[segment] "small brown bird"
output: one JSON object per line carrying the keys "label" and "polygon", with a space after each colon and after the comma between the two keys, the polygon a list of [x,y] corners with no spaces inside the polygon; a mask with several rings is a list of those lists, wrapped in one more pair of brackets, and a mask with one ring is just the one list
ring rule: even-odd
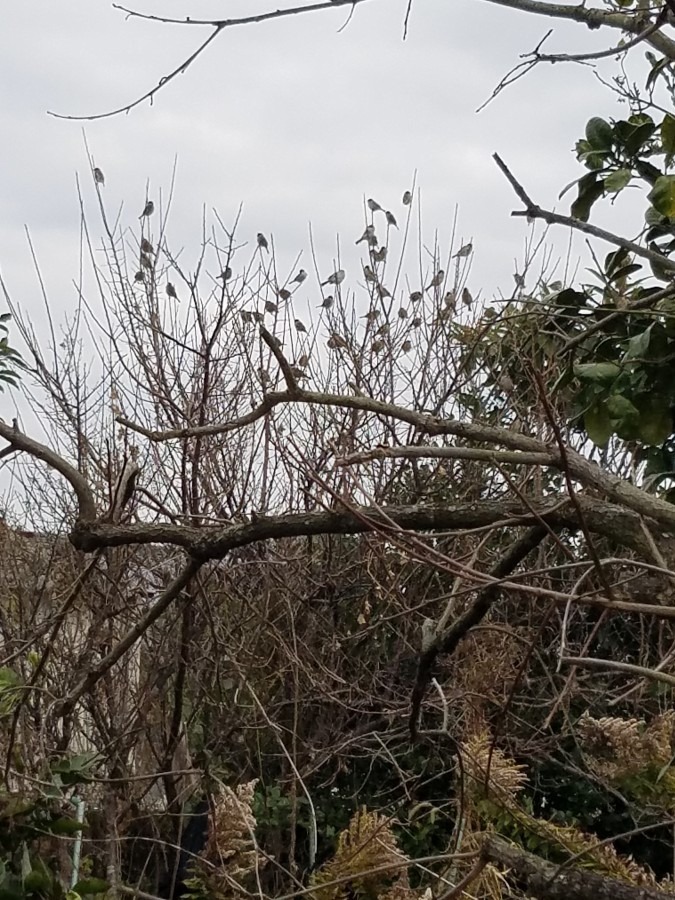
{"label": "small brown bird", "polygon": [[464,305],[470,307],[473,301],[472,296],[468,288],[465,287],[462,292],[461,298]]}
{"label": "small brown bird", "polygon": [[219,280],[220,278],[224,283],[232,277],[232,269],[228,266],[222,271],[218,277]]}
{"label": "small brown bird", "polygon": [[445,306],[452,310],[454,310],[456,306],[456,298],[454,290],[449,290],[451,291],[447,291],[443,299]]}
{"label": "small brown bird", "polygon": [[370,198],[367,201],[367,205],[369,209],[373,212],[382,211],[382,208],[374,199]]}
{"label": "small brown bird", "polygon": [[340,269],[328,276],[328,278],[320,285],[322,286],[329,285],[327,284],[338,286],[344,281],[345,275],[345,270]]}
{"label": "small brown bird", "polygon": [[297,365],[304,368],[309,364],[309,356],[306,354],[302,354],[296,362],[296,366]]}
{"label": "small brown bird", "polygon": [[399,318],[404,319],[408,318],[408,310],[403,307],[402,307],[398,310],[398,314]]}
{"label": "small brown bird", "polygon": [[372,225],[367,225],[361,237],[354,243],[358,244],[363,241],[368,241],[368,239],[373,237],[375,233],[375,226],[371,224]]}
{"label": "small brown bird", "polygon": [[177,294],[174,286],[171,282],[167,282],[166,287],[166,293],[169,297],[173,299],[177,299]]}
{"label": "small brown bird", "polygon": [[412,345],[411,340],[407,339],[402,342],[401,348],[402,352],[407,353],[412,349]]}
{"label": "small brown bird", "polygon": [[135,282],[143,282],[144,280],[144,273],[141,269],[135,273],[135,274],[134,278]]}
{"label": "small brown bird", "polygon": [[461,247],[454,255],[454,258],[464,258],[468,257],[471,253],[473,249],[472,241]]}
{"label": "small brown bird", "polygon": [[151,259],[145,254],[141,252],[140,259],[140,263],[142,267],[149,269],[153,269],[153,264]]}
{"label": "small brown bird", "polygon": [[419,317],[415,317],[412,321],[412,326],[416,328],[420,327],[422,324],[423,320]]}
{"label": "small brown bird", "polygon": [[382,262],[386,260],[387,254],[387,247],[383,245],[380,249],[373,252],[372,257],[375,262]]}
{"label": "small brown bird", "polygon": [[291,284],[297,283],[299,285],[305,281],[307,277],[307,272],[301,268],[293,279],[291,280]]}
{"label": "small brown bird", "polygon": [[257,233],[257,246],[262,249],[268,251],[268,243],[263,233]]}
{"label": "small brown bird", "polygon": [[412,195],[410,191],[406,190],[403,195],[402,200],[402,204],[406,206],[410,205],[412,201]]}
{"label": "small brown bird", "polygon": [[377,277],[370,266],[366,265],[363,268],[365,279],[371,282],[377,282]]}
{"label": "small brown bird", "polygon": [[348,348],[348,343],[342,336],[337,333],[332,333],[329,338],[327,342],[327,346],[329,349]]}
{"label": "small brown bird", "polygon": [[264,305],[266,312],[271,313],[278,313],[278,306],[274,303],[270,301],[266,301]]}
{"label": "small brown bird", "polygon": [[293,295],[290,291],[284,288],[278,290],[277,294],[280,299],[284,301],[288,300]]}
{"label": "small brown bird", "polygon": [[294,321],[295,327],[298,332],[304,333],[308,332],[306,327],[302,321],[296,318]]}
{"label": "small brown bird", "polygon": [[360,317],[366,319],[369,324],[370,324],[376,321],[380,314],[380,310],[376,309],[372,309],[362,317]]}
{"label": "small brown bird", "polygon": [[426,289],[434,288],[439,287],[443,283],[445,276],[444,270],[440,269],[433,277]]}
{"label": "small brown bird", "polygon": [[409,298],[412,303],[416,303],[422,300],[423,296],[423,295],[421,291],[415,291],[411,293]]}
{"label": "small brown bird", "polygon": [[331,308],[334,302],[334,298],[332,295],[325,297],[323,301],[318,308],[329,309]]}
{"label": "small brown bird", "polygon": [[371,353],[377,354],[381,352],[384,348],[384,342],[380,340],[377,340],[372,343],[371,348]]}
{"label": "small brown bird", "polygon": [[105,186],[105,178],[103,173],[101,169],[96,166],[93,170],[94,179],[96,184],[101,184],[99,185]]}
{"label": "small brown bird", "polygon": [[139,218],[149,217],[153,214],[154,210],[154,203],[152,200],[148,200],[145,205],[143,210]]}
{"label": "small brown bird", "polygon": [[142,253],[149,254],[154,254],[154,249],[152,244],[146,238],[142,238],[140,248]]}
{"label": "small brown bird", "polygon": [[388,289],[384,286],[378,283],[376,287],[378,295],[381,299],[390,298],[391,294]]}
{"label": "small brown bird", "polygon": [[385,215],[388,226],[390,226],[398,228],[397,222],[394,216],[388,209],[385,213]]}

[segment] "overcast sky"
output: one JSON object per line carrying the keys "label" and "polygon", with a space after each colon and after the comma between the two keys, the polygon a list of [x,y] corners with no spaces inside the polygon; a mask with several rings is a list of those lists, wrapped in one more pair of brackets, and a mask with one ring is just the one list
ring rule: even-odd
{"label": "overcast sky", "polygon": [[[95,197],[83,144],[83,127],[97,165],[106,173],[105,202],[112,212],[123,204],[122,219],[136,231],[148,181],[153,200],[168,189],[175,157],[178,161],[176,195],[167,231],[172,244],[197,255],[203,210],[215,208],[227,223],[244,203],[240,237],[254,240],[257,231],[273,234],[282,269],[308,248],[308,227],[311,222],[321,267],[331,272],[337,232],[350,249],[363,228],[363,199],[371,196],[400,216],[400,199],[416,170],[428,240],[436,227],[443,242],[449,239],[456,207],[459,211],[458,239],[473,237],[476,252],[471,279],[473,292],[511,291],[515,257],[521,256],[527,230],[524,220],[509,218],[518,203],[490,157],[497,150],[541,205],[554,205],[561,186],[582,172],[571,151],[590,115],[617,113],[616,103],[587,66],[542,66],[513,86],[479,114],[475,112],[503,75],[554,26],[550,49],[574,51],[604,47],[611,36],[501,8],[483,0],[414,0],[407,41],[401,40],[407,0],[367,0],[343,30],[349,6],[225,30],[193,67],[158,94],[154,105],[145,104],[128,114],[84,123],[51,117],[48,110],[67,115],[101,114],[126,103],[154,85],[208,34],[206,29],[129,20],[107,0],[32,0],[7,7],[0,39],[2,141],[0,145],[0,267],[14,300],[39,317],[39,294],[24,231],[29,227],[56,317],[75,304],[80,228],[75,176],[81,175],[93,233],[98,233]],[[185,0],[139,0],[138,10],[177,16],[233,16],[293,5],[283,0],[224,0],[198,3]]]}

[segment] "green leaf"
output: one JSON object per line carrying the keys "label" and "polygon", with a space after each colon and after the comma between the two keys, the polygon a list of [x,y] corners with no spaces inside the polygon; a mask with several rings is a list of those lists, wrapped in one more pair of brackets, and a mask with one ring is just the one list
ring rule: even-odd
{"label": "green leaf", "polygon": [[656,126],[651,117],[645,114],[638,114],[630,117],[628,121],[620,121],[615,123],[614,132],[615,138],[618,143],[622,145],[628,155],[632,156],[637,155],[644,145],[651,137],[656,129]]}
{"label": "green leaf", "polygon": [[604,180],[598,179],[596,173],[592,172],[580,179],[579,186],[578,196],[571,206],[571,215],[576,218],[582,221],[587,221],[589,217],[592,206],[605,193]]}
{"label": "green leaf", "polygon": [[624,357],[625,360],[640,358],[644,358],[647,354],[652,334],[652,327],[650,326],[640,333],[633,336],[628,342],[628,347]]}
{"label": "green leaf", "polygon": [[593,117],[588,122],[586,126],[585,133],[586,139],[593,149],[598,150],[607,150],[611,149],[613,140],[613,130],[611,125],[606,121],[600,117]]}
{"label": "green leaf", "polygon": [[58,835],[72,835],[87,829],[86,823],[80,822],[74,819],[66,817],[61,817],[51,822],[47,829],[52,833]]}
{"label": "green leaf", "polygon": [[632,402],[626,397],[620,394],[612,394],[608,399],[606,403],[606,408],[610,418],[623,425],[632,425],[638,421],[640,415],[638,410]]}
{"label": "green leaf", "polygon": [[80,880],[74,885],[73,890],[80,895],[87,895],[103,893],[109,890],[110,884],[106,881],[99,878],[91,877]]}
{"label": "green leaf", "polygon": [[605,187],[608,192],[617,193],[624,189],[628,184],[632,177],[632,173],[630,169],[622,168],[611,173],[604,178]]}
{"label": "green leaf", "polygon": [[669,114],[666,114],[661,124],[660,133],[661,131],[661,140],[664,151],[668,157],[672,157],[675,153],[675,117]]}
{"label": "green leaf", "polygon": [[673,415],[668,402],[664,400],[660,402],[653,402],[640,409],[639,432],[640,438],[645,444],[657,446],[665,442],[673,431]]}
{"label": "green leaf", "polygon": [[658,178],[648,197],[652,205],[660,214],[669,218],[675,216],[675,175],[663,175]]}
{"label": "green leaf", "polygon": [[574,365],[574,374],[579,380],[595,383],[599,383],[610,384],[617,378],[621,371],[620,367],[614,363],[608,362],[602,362],[600,363],[587,363]]}
{"label": "green leaf", "polygon": [[584,427],[590,439],[599,447],[605,447],[613,432],[613,427],[608,413],[604,405],[599,405],[587,411],[584,415]]}

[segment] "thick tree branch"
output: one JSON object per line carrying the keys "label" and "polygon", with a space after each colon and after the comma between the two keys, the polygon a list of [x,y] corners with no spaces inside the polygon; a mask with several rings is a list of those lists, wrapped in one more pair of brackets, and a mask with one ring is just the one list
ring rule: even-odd
{"label": "thick tree branch", "polygon": [[509,843],[498,837],[488,837],[483,844],[481,858],[510,870],[508,875],[525,888],[528,895],[545,900],[664,900],[673,894],[643,885],[631,884],[584,869],[560,868]]}
{"label": "thick tree branch", "polygon": [[9,442],[9,449],[28,453],[35,458],[47,463],[50,467],[61,474],[70,484],[78,500],[78,519],[83,522],[89,522],[94,520],[97,514],[93,495],[85,478],[81,473],[51,449],[39,442],[22,433],[16,428],[0,420],[0,436]]}

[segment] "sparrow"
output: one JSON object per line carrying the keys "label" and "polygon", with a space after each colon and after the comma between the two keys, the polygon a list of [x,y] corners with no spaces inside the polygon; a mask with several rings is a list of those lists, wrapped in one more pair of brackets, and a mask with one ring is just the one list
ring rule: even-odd
{"label": "sparrow", "polygon": [[387,288],[382,285],[378,283],[377,286],[377,291],[380,298],[383,299],[391,297],[391,295]]}
{"label": "sparrow", "polygon": [[263,233],[257,233],[257,246],[262,249],[268,251],[268,242]]}
{"label": "sparrow", "polygon": [[323,302],[316,308],[330,309],[334,302],[334,298],[332,295],[324,298]]}
{"label": "sparrow", "polygon": [[366,280],[372,282],[377,282],[377,277],[369,265],[364,265],[363,269]]}
{"label": "sparrow", "polygon": [[142,270],[138,270],[135,274],[134,278],[135,282],[143,282],[144,280],[144,274]]}
{"label": "sparrow", "polygon": [[103,173],[101,169],[96,166],[93,170],[94,179],[96,184],[101,184],[99,185],[105,186],[105,178]]}
{"label": "sparrow", "polygon": [[375,354],[380,353],[384,348],[384,342],[380,340],[377,340],[372,343],[371,348],[371,352]]}
{"label": "sparrow", "polygon": [[327,342],[327,346],[329,349],[348,348],[348,343],[342,336],[337,333],[332,333],[329,338]]}
{"label": "sparrow", "polygon": [[225,282],[231,278],[232,274],[232,269],[228,266],[221,272],[218,278]]}
{"label": "sparrow", "polygon": [[373,323],[380,315],[380,310],[376,309],[373,309],[360,318],[365,318],[369,324]]}
{"label": "sparrow", "polygon": [[398,228],[396,220],[394,216],[388,209],[385,213],[386,220],[388,225],[394,227]]}
{"label": "sparrow", "polygon": [[270,301],[266,301],[264,305],[266,312],[271,313],[277,313],[278,309],[277,305]]}
{"label": "sparrow", "polygon": [[374,200],[371,198],[367,200],[368,208],[373,212],[382,211],[382,207]]}
{"label": "sparrow", "polygon": [[170,298],[177,299],[177,294],[175,288],[171,282],[167,282],[166,287],[166,293]]}
{"label": "sparrow", "polygon": [[375,233],[375,226],[371,224],[372,225],[367,225],[362,235],[355,243],[358,244],[363,241],[367,241],[368,239],[373,237]]}
{"label": "sparrow", "polygon": [[341,284],[345,277],[345,270],[340,269],[330,275],[320,286],[324,286],[328,284],[338,286]]}
{"label": "sparrow", "polygon": [[402,319],[406,319],[408,316],[408,310],[403,307],[401,307],[398,311],[398,317]]}
{"label": "sparrow", "polygon": [[456,306],[456,298],[455,293],[452,289],[445,294],[443,301],[445,306],[452,310],[454,310]]}
{"label": "sparrow", "polygon": [[145,254],[141,252],[140,259],[140,265],[145,268],[149,269],[153,269],[153,264],[151,259]]}
{"label": "sparrow", "polygon": [[402,200],[402,204],[406,206],[410,205],[412,201],[412,195],[410,191],[406,190],[403,195]]}
{"label": "sparrow", "polygon": [[153,214],[154,210],[154,203],[152,200],[148,200],[145,205],[143,210],[139,218],[148,217]]}
{"label": "sparrow", "polygon": [[402,352],[407,353],[412,349],[412,344],[410,340],[407,339],[402,343],[401,348]]}
{"label": "sparrow", "polygon": [[306,280],[307,276],[307,272],[301,268],[296,275],[294,279],[289,283],[293,284],[295,283],[302,284]]}
{"label": "sparrow", "polygon": [[472,296],[468,288],[465,287],[462,292],[461,298],[463,303],[468,307],[470,307],[473,301]]}
{"label": "sparrow", "polygon": [[422,324],[422,319],[419,317],[415,317],[412,321],[412,326],[416,328],[420,327]]}
{"label": "sparrow", "polygon": [[278,290],[277,294],[280,299],[284,301],[288,300],[293,295],[290,291],[284,288]]}
{"label": "sparrow", "polygon": [[149,254],[154,254],[154,249],[150,241],[145,238],[142,238],[140,248],[142,253]]}
{"label": "sparrow", "polygon": [[416,303],[422,300],[423,295],[421,291],[415,291],[410,294],[409,298],[412,303]]}
{"label": "sparrow", "polygon": [[464,258],[468,257],[471,253],[473,249],[472,242],[469,242],[461,247],[454,255],[454,258]]}
{"label": "sparrow", "polygon": [[438,287],[443,283],[445,276],[444,270],[440,269],[434,276],[426,289]]}
{"label": "sparrow", "polygon": [[304,325],[302,321],[296,318],[294,321],[295,326],[297,331],[302,333],[306,333],[307,329],[305,325]]}
{"label": "sparrow", "polygon": [[387,247],[383,246],[378,250],[374,251],[372,255],[374,262],[382,262],[386,260],[387,254]]}

